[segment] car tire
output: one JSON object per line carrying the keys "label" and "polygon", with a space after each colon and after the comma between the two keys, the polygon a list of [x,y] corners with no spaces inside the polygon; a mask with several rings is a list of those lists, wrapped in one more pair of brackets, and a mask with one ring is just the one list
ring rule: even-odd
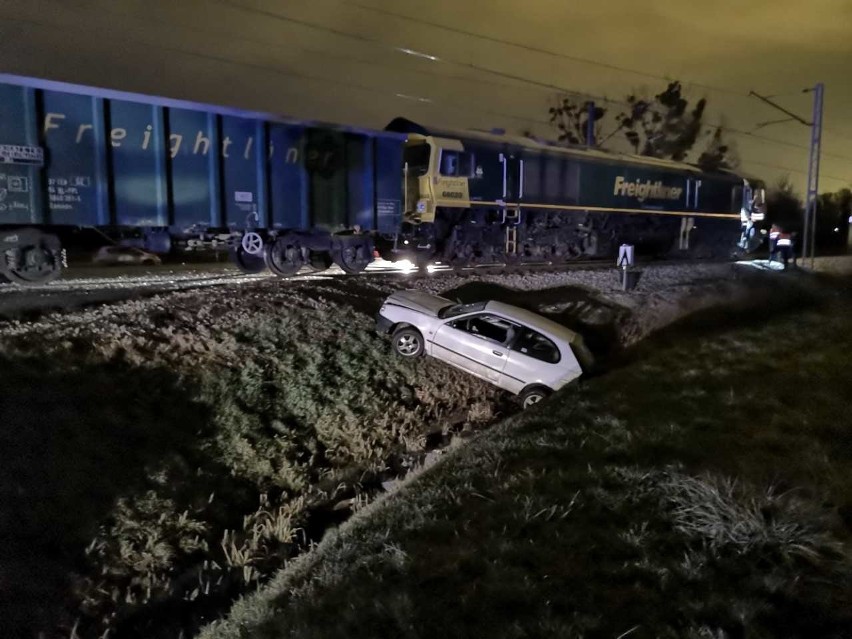
{"label": "car tire", "polygon": [[526,409],[547,398],[552,392],[548,389],[540,386],[528,389],[522,392],[520,396],[521,403],[523,408]]}
{"label": "car tire", "polygon": [[422,334],[416,329],[411,327],[404,327],[397,330],[393,333],[392,340],[394,350],[398,355],[408,358],[416,358],[423,354],[424,350],[424,342]]}

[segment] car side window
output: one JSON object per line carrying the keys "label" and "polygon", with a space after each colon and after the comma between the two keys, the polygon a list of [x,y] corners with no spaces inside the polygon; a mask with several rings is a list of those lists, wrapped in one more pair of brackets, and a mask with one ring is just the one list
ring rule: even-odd
{"label": "car side window", "polygon": [[491,315],[483,314],[457,320],[449,324],[454,328],[465,332],[480,338],[496,342],[505,345],[515,337],[517,327],[511,323],[501,318]]}
{"label": "car side window", "polygon": [[520,329],[518,337],[511,346],[511,350],[516,351],[525,355],[541,361],[554,364],[559,362],[560,358],[560,354],[558,349],[552,341],[543,335],[529,328],[524,327]]}

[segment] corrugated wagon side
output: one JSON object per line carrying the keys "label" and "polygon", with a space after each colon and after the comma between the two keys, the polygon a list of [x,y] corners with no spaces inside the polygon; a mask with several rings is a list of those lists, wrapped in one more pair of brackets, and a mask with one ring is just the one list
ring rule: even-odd
{"label": "corrugated wagon side", "polygon": [[404,135],[277,118],[269,115],[16,77],[0,76],[0,264],[0,274],[22,283],[45,281],[59,275],[62,258],[57,232],[69,227],[96,227],[113,237],[133,236],[150,251],[167,252],[175,241],[189,247],[229,247],[238,265],[250,273],[268,267],[278,274],[289,275],[308,263],[322,268],[334,261],[347,271],[361,271],[371,259],[375,235],[396,233],[401,215],[401,169]]}

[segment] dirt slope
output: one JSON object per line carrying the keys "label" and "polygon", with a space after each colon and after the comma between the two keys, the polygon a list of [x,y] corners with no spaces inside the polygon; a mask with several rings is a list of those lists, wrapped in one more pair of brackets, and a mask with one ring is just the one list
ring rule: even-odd
{"label": "dirt slope", "polygon": [[422,462],[425,450],[449,440],[449,434],[471,432],[517,410],[511,397],[434,361],[402,362],[391,357],[387,343],[372,334],[373,317],[385,295],[398,288],[418,287],[466,300],[486,296],[528,306],[582,331],[601,358],[690,313],[736,298],[745,306],[795,298],[801,287],[768,288],[767,280],[719,266],[649,268],[635,292],[622,293],[612,270],[550,274],[427,278],[322,278],[299,282],[260,281],[164,295],[0,325],[0,505],[17,516],[0,522],[0,581],[11,597],[0,603],[0,614],[10,635],[79,636],[175,636],[182,628],[187,635],[223,612],[235,596],[250,590],[366,501],[383,484]]}

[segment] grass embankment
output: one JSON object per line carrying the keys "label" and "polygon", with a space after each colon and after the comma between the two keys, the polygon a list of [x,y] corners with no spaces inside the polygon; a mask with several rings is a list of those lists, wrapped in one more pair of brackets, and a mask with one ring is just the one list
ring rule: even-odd
{"label": "grass embankment", "polygon": [[229,620],[204,631],[204,639],[299,637],[698,637],[852,637],[852,482],[852,422],[849,405],[852,382],[852,305],[848,298],[828,307],[723,330],[685,329],[651,340],[624,367],[561,392],[549,401],[485,433],[390,496],[367,508],[325,539],[315,551],[296,560],[265,589],[235,605]]}
{"label": "grass embankment", "polygon": [[0,630],[3,637],[163,637],[189,636],[204,623],[219,616],[237,594],[255,586],[326,527],[359,506],[365,483],[377,483],[398,452],[422,450],[430,433],[489,422],[507,400],[494,388],[432,361],[404,362],[392,357],[389,345],[374,334],[373,315],[381,299],[364,299],[355,291],[337,291],[338,302],[317,283],[288,287],[266,284],[171,295],[3,327],[0,350]]}

